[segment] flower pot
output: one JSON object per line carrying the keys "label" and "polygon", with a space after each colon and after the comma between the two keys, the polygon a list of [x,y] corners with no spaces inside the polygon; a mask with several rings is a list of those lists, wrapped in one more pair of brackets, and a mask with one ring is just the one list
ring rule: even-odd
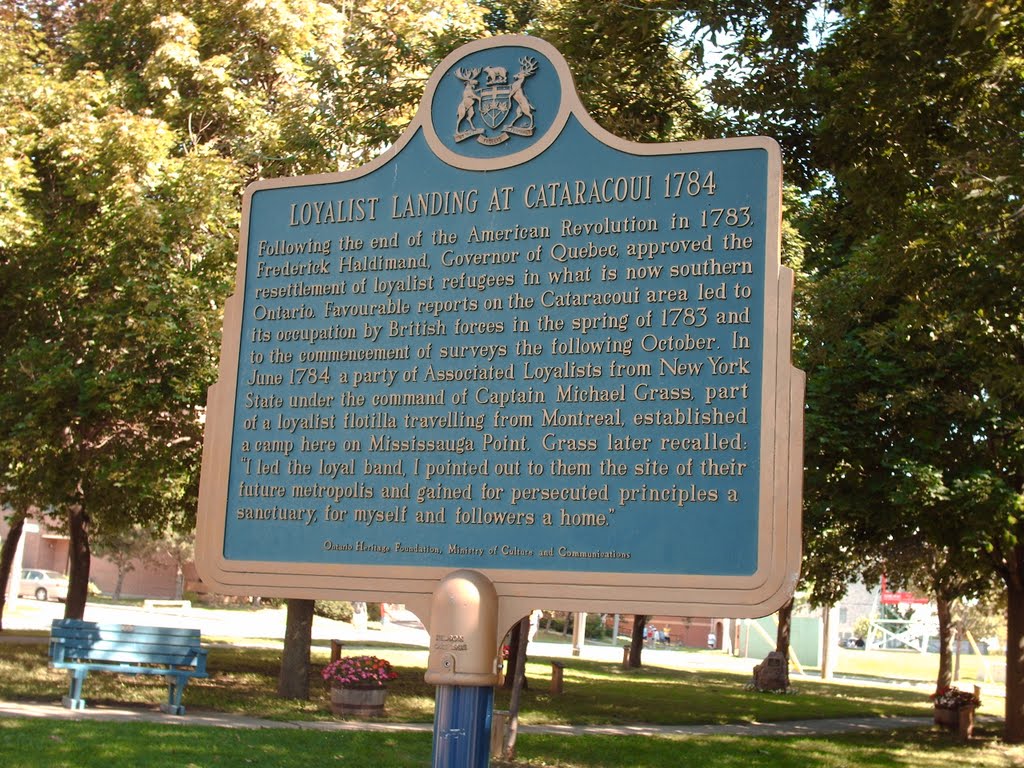
{"label": "flower pot", "polygon": [[332,713],[357,717],[377,717],[383,715],[387,694],[387,688],[381,686],[369,688],[347,688],[333,685],[330,691],[330,701]]}

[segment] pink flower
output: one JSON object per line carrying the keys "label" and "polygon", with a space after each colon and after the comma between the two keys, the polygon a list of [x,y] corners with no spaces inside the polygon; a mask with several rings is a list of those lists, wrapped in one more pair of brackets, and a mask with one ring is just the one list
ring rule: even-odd
{"label": "pink flower", "polygon": [[328,682],[343,687],[382,687],[398,677],[387,660],[371,656],[341,657],[330,663],[323,669],[321,674],[323,679]]}

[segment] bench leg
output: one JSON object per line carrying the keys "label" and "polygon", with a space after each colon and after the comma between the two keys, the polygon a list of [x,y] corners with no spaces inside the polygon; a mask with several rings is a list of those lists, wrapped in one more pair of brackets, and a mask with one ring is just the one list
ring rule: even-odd
{"label": "bench leg", "polygon": [[82,688],[88,670],[80,669],[75,670],[69,670],[69,694],[62,698],[62,705],[66,708],[75,710],[85,708],[85,702],[82,698]]}
{"label": "bench leg", "polygon": [[161,711],[167,714],[181,715],[185,715],[185,708],[181,702],[184,689],[188,681],[188,677],[168,676],[168,702],[160,707]]}

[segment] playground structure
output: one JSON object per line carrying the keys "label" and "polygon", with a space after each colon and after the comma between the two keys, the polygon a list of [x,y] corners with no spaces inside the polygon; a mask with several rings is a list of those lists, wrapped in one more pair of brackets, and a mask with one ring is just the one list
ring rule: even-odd
{"label": "playground structure", "polygon": [[[934,611],[930,607],[929,599],[916,596],[909,592],[888,591],[886,577],[882,575],[880,591],[874,593],[865,645],[868,650],[885,649],[891,650],[905,648],[924,653],[928,651],[930,638],[938,636],[938,621]],[[908,606],[904,615],[900,615],[900,606]],[[912,606],[927,606],[924,611],[915,610]]]}

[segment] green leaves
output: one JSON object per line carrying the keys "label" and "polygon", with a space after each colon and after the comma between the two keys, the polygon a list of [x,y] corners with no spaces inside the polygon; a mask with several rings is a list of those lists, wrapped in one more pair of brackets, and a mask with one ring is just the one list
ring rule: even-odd
{"label": "green leaves", "polygon": [[[1021,327],[1024,311],[1020,226],[1006,226],[1022,190],[1019,139],[1024,129],[1019,65],[1021,12],[1006,12],[995,26],[981,4],[965,16],[962,5],[907,2],[851,7],[816,56],[808,82],[822,108],[811,156],[832,181],[828,195],[816,198],[821,217],[807,217],[808,259],[814,270],[800,318],[809,377],[807,525],[842,530],[852,550],[884,556],[890,575],[922,579],[931,591],[951,597],[984,588],[994,570],[1007,577],[1013,571],[1021,519],[1012,512],[1024,491]],[[851,525],[838,515],[861,516],[864,526]]]}
{"label": "green leaves", "polygon": [[216,376],[222,308],[232,283],[242,187],[259,176],[330,171],[384,147],[410,119],[428,72],[454,45],[480,32],[482,11],[453,0],[439,2],[338,4],[313,0],[127,0],[117,3],[78,3],[73,14],[36,13],[30,23],[14,13],[0,17],[6,44],[0,54],[0,326],[0,455],[9,480],[40,506],[85,505],[96,529],[108,537],[137,525],[186,527],[194,512],[206,391]]}

